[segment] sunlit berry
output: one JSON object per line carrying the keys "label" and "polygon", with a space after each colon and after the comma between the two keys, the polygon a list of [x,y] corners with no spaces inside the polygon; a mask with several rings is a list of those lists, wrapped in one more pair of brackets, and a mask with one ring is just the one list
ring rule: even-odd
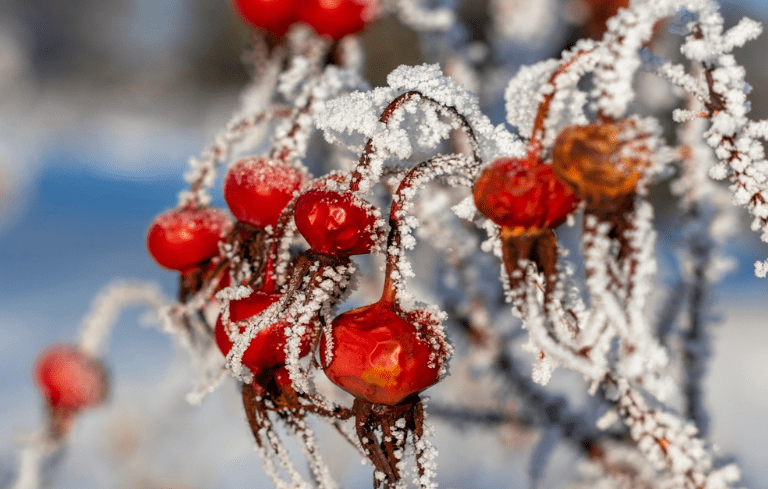
{"label": "sunlit berry", "polygon": [[562,130],[555,141],[552,151],[552,167],[556,174],[575,189],[579,196],[591,202],[599,202],[603,200],[611,200],[634,193],[644,170],[648,166],[647,151],[641,144],[634,144],[628,135],[632,133],[634,128],[632,121],[623,121],[615,123],[597,123],[569,126]]}
{"label": "sunlit berry", "polygon": [[232,0],[235,9],[244,21],[256,27],[262,28],[278,36],[284,35],[288,29],[298,18],[298,9],[305,0]]}
{"label": "sunlit berry", "polygon": [[302,194],[297,200],[294,217],[297,228],[308,243],[312,251],[333,256],[347,256],[369,253],[374,245],[374,229],[377,219],[372,206],[350,192],[340,193],[332,191],[315,189]]}
{"label": "sunlit berry", "polygon": [[355,33],[361,30],[371,21],[378,9],[378,3],[374,0],[304,0],[301,4],[299,15],[300,20],[312,26],[319,35],[327,35],[337,40],[349,34]]}
{"label": "sunlit berry", "polygon": [[[280,321],[261,329],[251,341],[242,358],[242,363],[255,373],[266,369],[284,364],[286,360],[286,345],[287,341],[285,329],[292,326],[288,321]],[[257,292],[253,292],[250,296],[230,302],[230,322],[234,323],[260,314],[271,305],[280,299],[280,295]],[[228,354],[232,347],[232,343],[226,331],[220,316],[215,327],[215,339],[218,346],[224,355]],[[310,323],[301,337],[299,348],[299,357],[304,356],[310,351],[311,339],[318,326],[316,323]],[[240,325],[238,333],[243,333],[247,327]]]}
{"label": "sunlit berry", "polygon": [[323,335],[320,347],[321,359],[326,376],[334,383],[357,398],[378,404],[396,405],[411,395],[420,392],[438,382],[441,377],[441,368],[447,349],[442,339],[433,333],[430,325],[410,322],[380,302],[349,311],[336,317],[332,324],[332,358],[327,363],[326,346],[327,338]]}
{"label": "sunlit berry", "polygon": [[276,224],[284,208],[292,198],[294,193],[300,189],[305,179],[300,171],[281,162],[258,157],[248,157],[239,160],[229,167],[224,180],[224,198],[233,215],[239,220],[257,228],[262,228]]}
{"label": "sunlit berry", "polygon": [[202,262],[218,255],[218,244],[225,239],[227,233],[231,227],[231,220],[223,211],[209,207],[174,209],[158,216],[150,226],[147,237],[147,246],[150,254],[158,264],[166,268],[183,272],[195,267]]}
{"label": "sunlit berry", "polygon": [[75,412],[85,408],[96,406],[105,400],[107,393],[107,385],[105,371],[99,362],[89,357],[73,346],[65,345],[56,345],[47,349],[38,357],[34,369],[35,380],[49,406],[56,410],[66,412]]}
{"label": "sunlit berry", "polygon": [[556,177],[551,167],[530,158],[523,159],[502,158],[487,166],[473,186],[473,194],[476,207],[484,215],[500,226],[526,228],[553,228],[562,224],[573,210],[577,200],[572,190]]}

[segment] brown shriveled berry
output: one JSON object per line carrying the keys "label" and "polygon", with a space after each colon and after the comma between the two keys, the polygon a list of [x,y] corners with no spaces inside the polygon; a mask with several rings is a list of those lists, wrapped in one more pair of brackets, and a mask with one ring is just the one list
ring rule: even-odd
{"label": "brown shriveled berry", "polygon": [[634,123],[630,121],[621,121],[614,123],[594,123],[587,125],[575,125],[567,127],[559,134],[553,146],[552,167],[558,177],[572,186],[580,197],[586,200],[588,204],[617,200],[635,193],[637,185],[648,165],[647,150],[641,145],[637,145],[629,137],[629,133],[634,131]]}

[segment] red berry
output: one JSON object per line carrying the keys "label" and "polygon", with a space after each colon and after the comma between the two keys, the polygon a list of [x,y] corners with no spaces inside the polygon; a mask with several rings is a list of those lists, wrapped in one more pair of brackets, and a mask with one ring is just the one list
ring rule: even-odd
{"label": "red berry", "polygon": [[294,217],[297,228],[314,252],[335,256],[347,256],[369,253],[374,245],[374,230],[377,218],[371,205],[350,192],[341,193],[315,189],[302,194],[297,200]]}
{"label": "red berry", "polygon": [[447,351],[447,347],[441,337],[433,333],[431,326],[414,314],[415,324],[403,318],[382,302],[376,303],[349,311],[336,317],[332,324],[332,359],[326,363],[326,337],[322,336],[320,349],[321,359],[326,376],[334,383],[357,398],[378,404],[395,405],[411,395],[420,392],[438,382],[441,376],[441,366]]}
{"label": "red berry", "polygon": [[273,376],[276,384],[280,390],[282,390],[292,385],[289,372],[285,366],[280,366],[274,371]]}
{"label": "red berry", "polygon": [[298,21],[298,9],[304,0],[233,0],[234,7],[243,20],[256,27],[262,28],[273,33],[277,36],[283,36],[293,22]]}
{"label": "red berry", "polygon": [[345,36],[362,30],[373,17],[378,9],[378,2],[374,0],[303,0],[299,14],[300,20],[312,26],[319,35],[327,35],[337,40]]}
{"label": "red berry", "polygon": [[204,261],[218,255],[218,243],[223,240],[231,226],[230,218],[223,212],[213,208],[204,207],[198,208],[175,209],[158,216],[153,222],[149,229],[147,237],[147,244],[149,252],[158,264],[166,268],[183,272],[187,271]]}
{"label": "red berry", "polygon": [[497,160],[487,167],[475,183],[473,193],[476,206],[481,213],[500,226],[528,228],[553,228],[562,224],[573,210],[577,200],[573,191],[556,177],[551,166],[529,159],[518,159],[504,158]]}
{"label": "red berry", "polygon": [[304,177],[300,171],[281,162],[258,157],[250,157],[238,160],[229,169],[224,179],[224,198],[233,214],[238,220],[259,228],[276,225],[283,210],[293,197],[294,192],[299,191],[304,182]]}
{"label": "red berry", "polygon": [[47,402],[51,407],[61,411],[73,412],[100,404],[106,398],[107,388],[105,371],[99,362],[87,356],[75,347],[66,345],[56,345],[49,348],[38,357],[34,369],[36,382]]}
{"label": "red berry", "polygon": [[[265,369],[285,364],[286,358],[286,340],[285,329],[292,326],[288,321],[281,321],[270,325],[259,331],[251,341],[242,358],[242,363],[256,374]],[[234,323],[259,314],[281,298],[279,294],[267,294],[260,292],[253,292],[249,297],[230,302],[230,321]],[[220,316],[215,327],[215,339],[218,346],[224,355],[228,354],[232,347],[232,343],[229,338]],[[307,327],[305,332],[301,339],[299,357],[303,356],[309,353],[312,337],[319,325],[313,323]],[[242,325],[237,332],[242,333],[246,330]]]}

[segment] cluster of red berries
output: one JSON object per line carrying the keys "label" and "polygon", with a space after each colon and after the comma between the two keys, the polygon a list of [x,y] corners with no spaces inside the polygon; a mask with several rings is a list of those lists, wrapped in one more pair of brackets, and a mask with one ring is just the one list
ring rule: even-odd
{"label": "cluster of red berries", "polygon": [[376,0],[233,0],[235,9],[244,20],[253,26],[264,29],[279,37],[284,35],[291,25],[297,22],[302,22],[311,26],[318,34],[329,36],[335,40],[362,30],[378,11],[378,4]]}
{"label": "cluster of red berries", "polygon": [[[428,315],[417,313],[400,316],[390,304],[380,302],[339,315],[332,323],[332,339],[321,338],[321,363],[326,364],[325,373],[335,383],[358,398],[374,403],[393,405],[437,382],[441,372]],[[309,245],[308,253],[333,261],[347,260],[350,256],[369,253],[376,243],[376,213],[373,206],[352,192],[312,187],[299,194],[291,208],[296,227]],[[287,206],[308,183],[303,173],[281,161],[251,157],[239,160],[231,165],[224,179],[224,197],[239,225],[246,224],[264,232],[269,227],[273,232]],[[150,253],[160,265],[184,273],[197,269],[209,268],[209,262],[220,255],[219,245],[225,241],[233,225],[224,212],[210,207],[186,207],[161,214],[149,228],[147,245]],[[242,364],[251,370],[258,388],[270,383],[278,372],[283,372],[286,359],[286,329],[292,326],[287,319],[261,328],[251,340],[242,357]],[[227,355],[233,347],[231,329],[236,327],[238,335],[244,333],[248,319],[258,316],[283,297],[271,284],[251,293],[248,297],[229,302],[229,323],[219,318],[215,328],[215,340],[223,354]],[[299,356],[308,355],[321,328],[315,319],[305,329],[300,339]],[[331,358],[326,358],[326,345],[329,340],[334,345]]]}

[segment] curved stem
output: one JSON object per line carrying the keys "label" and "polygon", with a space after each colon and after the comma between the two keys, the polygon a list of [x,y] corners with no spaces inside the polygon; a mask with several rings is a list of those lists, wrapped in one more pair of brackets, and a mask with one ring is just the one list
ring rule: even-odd
{"label": "curved stem", "polygon": [[556,94],[555,85],[556,79],[561,75],[567,72],[572,65],[583,55],[593,51],[592,49],[576,52],[573,57],[567,61],[562,62],[561,64],[550,77],[547,84],[552,86],[552,91],[545,95],[539,106],[535,120],[529,143],[529,153],[537,158],[540,157],[543,147],[542,139],[544,139],[545,129],[544,124],[549,112],[550,105]]}
{"label": "curved stem", "polygon": [[[384,110],[378,120],[386,125],[391,118],[409,102],[414,101],[423,101],[430,104],[459,121],[463,131],[470,140],[470,146],[472,150],[472,157],[478,166],[482,163],[479,146],[477,139],[471,126],[465,117],[459,113],[455,107],[445,105],[417,91],[409,91],[395,98]],[[362,153],[358,164],[353,173],[350,183],[350,190],[356,192],[359,190],[361,181],[366,178],[367,170],[370,166],[373,156],[377,150],[374,144],[373,137],[368,141]]]}
{"label": "curved stem", "polygon": [[[310,96],[305,105],[292,111],[292,116],[293,124],[290,130],[281,138],[275,141],[270,155],[270,159],[276,159],[286,163],[292,156],[302,157],[301,151],[296,152],[300,144],[298,136],[302,130],[308,127],[312,127],[312,118],[303,117],[312,111],[315,101],[314,97]],[[309,119],[309,125],[301,121],[305,119]]]}
{"label": "curved stem", "polygon": [[248,383],[244,383],[242,389],[242,397],[245,413],[256,442],[260,446],[264,446],[259,433],[262,427],[256,414],[257,409],[259,409],[256,393],[252,385]]}
{"label": "curved stem", "polygon": [[[407,211],[416,192],[414,191],[437,177],[452,174],[462,173],[462,171],[473,172],[476,167],[475,162],[459,155],[448,155],[435,157],[420,163],[410,170],[402,179],[393,197],[389,219],[390,231],[387,242],[387,252],[384,287],[380,303],[389,307],[397,312],[399,310],[396,299],[397,291],[402,285],[403,279],[400,268],[400,261],[403,256],[402,235],[403,231],[402,222],[407,215]],[[470,178],[464,183],[472,183]]]}

